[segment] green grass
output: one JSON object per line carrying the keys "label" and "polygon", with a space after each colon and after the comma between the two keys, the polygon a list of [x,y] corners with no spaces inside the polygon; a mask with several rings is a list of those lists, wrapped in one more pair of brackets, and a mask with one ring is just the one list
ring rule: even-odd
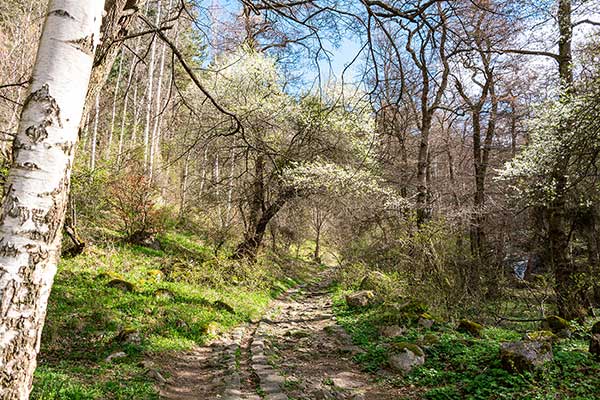
{"label": "green grass", "polygon": [[[576,339],[564,340],[554,345],[555,361],[535,373],[514,374],[502,369],[499,354],[500,343],[504,341],[519,340],[523,334],[514,330],[492,327],[484,329],[482,338],[475,338],[455,331],[454,326],[447,323],[440,323],[432,330],[421,328],[403,316],[394,316],[389,306],[376,306],[359,310],[347,308],[344,299],[344,291],[336,287],[334,291],[334,308],[338,321],[351,335],[355,343],[364,349],[365,353],[359,355],[355,358],[365,370],[374,372],[387,366],[389,344],[396,342],[406,342],[418,344],[426,351],[426,361],[424,365],[415,369],[405,376],[399,374],[389,378],[390,383],[400,386],[415,385],[427,400],[487,399],[569,399],[588,400],[597,399],[600,386],[600,363],[588,353],[586,341]],[[380,337],[377,326],[398,323],[408,328],[404,336],[392,339]],[[434,335],[438,341],[428,345],[424,343],[424,335]]]}
{"label": "green grass", "polygon": [[[92,246],[82,256],[61,260],[50,300],[31,400],[60,399],[156,399],[157,395],[140,362],[158,353],[188,349],[261,314],[274,296],[296,284],[297,280],[277,274],[277,268],[246,267],[241,274],[230,273],[236,281],[223,279],[224,269],[237,267],[222,260],[210,260],[212,251],[190,235],[171,232],[161,235],[162,251],[110,242],[102,247]],[[117,335],[124,329],[138,330],[142,339],[140,344],[125,344],[119,341]],[[106,285],[115,277],[134,284],[134,290],[130,293]],[[107,356],[118,351],[124,351],[128,356],[108,363],[104,361]],[[218,299],[235,309],[233,313],[213,305]],[[218,285],[200,283],[212,276],[219,276]],[[157,289],[168,290],[172,297],[155,297]],[[199,279],[188,279],[199,275]]]}

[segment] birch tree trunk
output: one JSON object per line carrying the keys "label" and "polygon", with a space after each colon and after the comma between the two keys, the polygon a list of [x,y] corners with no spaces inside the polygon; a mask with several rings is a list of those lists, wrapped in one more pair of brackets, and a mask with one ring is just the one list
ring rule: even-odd
{"label": "birch tree trunk", "polygon": [[[160,130],[160,126],[162,121],[162,113],[165,108],[163,110],[162,97],[162,89],[165,61],[166,44],[164,42],[161,47],[161,53],[160,57],[158,79],[157,83],[156,104],[155,117],[151,139],[151,144],[149,166],[149,175],[152,180],[154,164],[155,155],[158,150]],[[168,5],[167,16],[172,7],[172,0],[170,0]]]}
{"label": "birch tree trunk", "polygon": [[92,171],[95,170],[96,156],[97,149],[98,131],[98,126],[100,114],[99,110],[100,108],[100,92],[98,91],[95,98],[95,115],[92,135],[91,146],[91,151],[90,168]]}
{"label": "birch tree trunk", "polygon": [[49,7],[34,68],[30,92],[23,110],[13,150],[14,156],[5,188],[0,221],[0,395],[3,400],[25,400],[29,398],[46,309],[59,255],[61,233],[67,204],[70,176],[79,124],[81,119],[104,7],[104,0],[50,0]]}
{"label": "birch tree trunk", "polygon": [[[156,44],[156,40],[153,36],[152,40],[148,73],[148,81],[146,97],[147,102],[146,105],[146,115],[143,140],[144,150],[144,166],[148,171],[149,163],[149,149],[150,129],[153,100],[154,99],[153,94],[154,74],[155,64]],[[155,25],[158,26],[160,22],[161,10],[161,0],[158,0],[157,5],[157,11]]]}
{"label": "birch tree trunk", "polygon": [[119,64],[117,80],[115,89],[113,97],[113,103],[110,128],[108,140],[106,150],[106,158],[109,159],[110,157],[114,131],[116,115],[117,107],[117,102],[120,86],[122,74],[123,64],[125,53],[125,47],[122,47],[122,49]]}
{"label": "birch tree trunk", "polygon": [[131,63],[132,64],[129,72],[126,87],[126,91],[122,110],[120,131],[119,135],[117,155],[117,166],[120,168],[123,149],[124,136],[127,118],[127,114],[129,99],[129,92],[132,82],[133,75],[135,68],[136,63],[135,60],[135,54],[132,58]]}

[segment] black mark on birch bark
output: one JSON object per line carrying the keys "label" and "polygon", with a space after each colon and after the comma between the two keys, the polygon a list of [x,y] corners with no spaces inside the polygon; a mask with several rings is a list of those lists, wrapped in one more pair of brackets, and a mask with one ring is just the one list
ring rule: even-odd
{"label": "black mark on birch bark", "polygon": [[0,239],[0,251],[0,256],[7,257],[16,257],[20,252],[14,244],[8,242],[4,243],[4,239]]}
{"label": "black mark on birch bark", "polygon": [[17,290],[17,284],[14,280],[10,280],[7,284],[2,291],[2,297],[0,305],[0,316],[5,319],[12,303],[13,303],[13,299]]}
{"label": "black mark on birch bark", "polygon": [[69,14],[66,10],[61,9],[57,9],[49,12],[49,15],[55,15],[66,18],[70,19],[75,20],[75,18]]}
{"label": "black mark on birch bark", "polygon": [[32,162],[23,162],[25,163],[17,164],[18,169],[19,168],[24,169],[30,171],[35,171],[40,169],[37,164],[36,164]]}
{"label": "black mark on birch bark", "polygon": [[79,39],[67,41],[69,42],[66,42],[72,45],[72,46],[85,53],[86,55],[93,56],[94,42],[94,35],[92,34],[90,35]]}
{"label": "black mark on birch bark", "polygon": [[[62,128],[63,127],[60,115],[60,109],[57,102],[50,94],[48,84],[44,84],[41,88],[36,91],[31,93],[25,103],[25,107],[29,107],[32,103],[36,103],[43,113],[44,115],[42,120],[39,124],[30,126],[25,130],[25,134],[34,144],[38,144],[48,138],[48,133],[47,129],[52,126],[57,125]],[[26,147],[21,146],[13,149],[13,160],[15,160],[19,150]]]}

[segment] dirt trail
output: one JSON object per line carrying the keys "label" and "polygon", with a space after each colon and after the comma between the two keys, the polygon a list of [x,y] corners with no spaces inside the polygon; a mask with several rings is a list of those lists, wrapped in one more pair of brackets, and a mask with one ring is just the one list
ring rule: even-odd
{"label": "dirt trail", "polygon": [[403,399],[416,398],[406,389],[393,388],[376,381],[374,376],[361,371],[351,358],[362,349],[352,345],[349,335],[335,322],[327,289],[329,282],[328,278],[290,291],[274,303],[260,323],[239,328],[230,335],[211,344],[181,355],[175,360],[156,360],[169,378],[161,391],[161,398],[170,400],[205,399],[247,400],[338,399],[372,400]]}

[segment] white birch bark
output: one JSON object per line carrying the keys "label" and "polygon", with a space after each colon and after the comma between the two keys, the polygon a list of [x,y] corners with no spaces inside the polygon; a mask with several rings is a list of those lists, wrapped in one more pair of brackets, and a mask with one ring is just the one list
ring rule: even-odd
{"label": "white birch bark", "polygon": [[206,146],[204,152],[203,158],[202,167],[201,181],[199,191],[199,195],[200,199],[202,197],[204,193],[204,189],[206,181],[207,170],[208,156],[208,146]]}
{"label": "white birch bark", "polygon": [[181,186],[181,196],[180,203],[179,218],[184,218],[187,206],[187,195],[189,175],[189,166],[191,151],[188,151],[184,160],[184,165],[182,173]]}
{"label": "white birch bark", "polygon": [[[162,120],[162,113],[163,109],[162,98],[162,86],[164,71],[165,61],[166,43],[163,42],[161,49],[157,87],[155,116],[151,140],[151,144],[149,166],[149,175],[152,179],[153,174],[155,154],[158,152],[159,138],[160,127]],[[170,11],[172,6],[172,0],[169,0],[168,11]]]}
{"label": "white birch bark", "polygon": [[29,95],[25,103],[14,145],[14,159],[7,179],[0,220],[0,398],[4,400],[25,400],[29,397],[48,299],[56,269],[68,196],[70,176],[79,124],[81,119],[104,7],[104,0],[50,0],[48,11],[33,72]]}
{"label": "white birch bark", "polygon": [[134,148],[137,140],[137,132],[138,128],[139,120],[140,109],[138,101],[138,83],[136,78],[136,82],[134,83],[133,106],[133,118],[132,133],[130,147]]}
{"label": "white birch bark", "polygon": [[[128,76],[126,87],[126,91],[122,110],[120,131],[119,135],[117,155],[117,166],[120,168],[123,149],[125,127],[126,127],[127,114],[129,99],[129,91],[131,86],[136,63],[135,60],[135,56],[133,56],[131,62],[130,70]],[[136,49],[137,52],[137,46]]]}
{"label": "white birch bark", "polygon": [[113,103],[110,128],[108,140],[106,148],[106,159],[110,158],[112,144],[115,124],[117,104],[117,100],[119,92],[122,74],[123,62],[125,54],[125,47],[122,47],[118,71],[117,80],[113,97]]}
{"label": "white birch bark", "polygon": [[92,171],[95,170],[96,158],[97,142],[98,130],[98,126],[100,114],[99,110],[100,108],[100,91],[98,91],[95,97],[95,115],[93,129],[92,133],[91,148],[90,168]]}
{"label": "white birch bark", "polygon": [[[140,107],[138,103],[138,79],[136,78],[134,83],[133,106],[133,119],[132,132],[130,142],[130,148],[134,148],[136,144],[137,138],[137,133],[139,121],[140,113]],[[141,43],[141,37],[137,37],[136,44],[135,53],[138,55]],[[147,16],[148,14],[150,1],[145,1],[144,15]],[[132,66],[131,66],[134,77],[136,74],[136,66],[137,62],[132,62]]]}
{"label": "white birch bark", "polygon": [[[148,168],[149,158],[149,149],[150,129],[153,100],[154,99],[153,94],[154,74],[155,66],[156,42],[154,36],[152,39],[150,57],[148,72],[148,83],[146,97],[147,102],[146,105],[146,115],[143,140],[144,150],[144,164],[145,168]],[[161,0],[158,0],[157,5],[157,11],[155,25],[158,26],[160,22],[161,10]]]}
{"label": "white birch bark", "polygon": [[82,127],[83,125],[82,144],[82,149],[85,151],[87,144],[89,133],[89,113],[86,113],[83,122]]}

